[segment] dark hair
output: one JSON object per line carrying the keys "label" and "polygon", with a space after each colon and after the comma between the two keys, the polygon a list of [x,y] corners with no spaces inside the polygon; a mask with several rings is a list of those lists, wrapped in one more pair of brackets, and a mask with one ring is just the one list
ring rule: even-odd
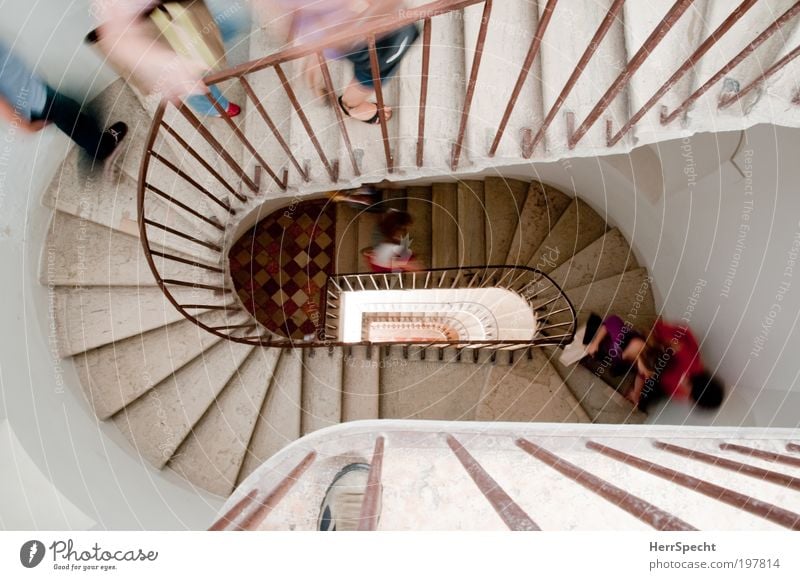
{"label": "dark hair", "polygon": [[388,211],[380,222],[379,229],[384,238],[388,240],[394,240],[401,229],[409,226],[413,220],[410,214],[404,211]]}
{"label": "dark hair", "polygon": [[691,398],[696,402],[699,407],[706,409],[715,409],[721,406],[724,396],[724,388],[723,383],[706,371],[702,371],[691,376],[690,380],[691,386]]}

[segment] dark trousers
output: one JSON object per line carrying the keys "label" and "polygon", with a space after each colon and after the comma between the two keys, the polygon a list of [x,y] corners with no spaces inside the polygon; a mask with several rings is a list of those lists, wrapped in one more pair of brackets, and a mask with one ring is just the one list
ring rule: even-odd
{"label": "dark trousers", "polygon": [[93,117],[85,113],[77,102],[47,87],[47,98],[44,111],[32,120],[45,120],[53,122],[57,127],[92,157],[98,160],[102,160],[109,156],[113,150],[115,143],[113,137],[105,134]]}

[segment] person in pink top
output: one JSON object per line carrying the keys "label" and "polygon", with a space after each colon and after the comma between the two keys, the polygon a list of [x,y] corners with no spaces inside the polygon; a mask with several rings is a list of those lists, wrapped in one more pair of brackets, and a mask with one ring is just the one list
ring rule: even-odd
{"label": "person in pink top", "polygon": [[664,350],[664,357],[657,362],[653,386],[672,399],[693,401],[698,406],[705,409],[716,409],[721,405],[724,397],[724,385],[705,369],[700,356],[698,343],[688,326],[672,325],[659,319],[654,326],[650,340],[660,345]]}

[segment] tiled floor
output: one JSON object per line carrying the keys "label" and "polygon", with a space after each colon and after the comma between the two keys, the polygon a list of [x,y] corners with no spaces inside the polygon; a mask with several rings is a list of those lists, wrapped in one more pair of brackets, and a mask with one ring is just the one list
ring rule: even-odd
{"label": "tiled floor", "polygon": [[229,254],[232,278],[244,306],[268,329],[280,335],[301,341],[305,335],[317,333],[321,318],[321,306],[322,292],[328,276],[333,273],[335,249],[335,206],[327,201],[312,201],[298,204],[291,213],[284,207],[262,220],[233,246]]}

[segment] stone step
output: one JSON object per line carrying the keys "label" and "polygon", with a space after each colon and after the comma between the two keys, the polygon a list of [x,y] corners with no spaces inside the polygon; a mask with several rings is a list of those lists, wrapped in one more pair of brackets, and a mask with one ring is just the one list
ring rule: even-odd
{"label": "stone step", "polygon": [[607,226],[605,220],[593,210],[583,201],[577,199],[572,201],[539,247],[532,255],[527,265],[548,273],[568,260],[604,234]]}
{"label": "stone step", "polygon": [[212,493],[226,497],[233,491],[269,386],[281,353],[279,349],[255,348],[216,401],[208,410],[169,462],[169,467],[195,485]]}
{"label": "stone step", "polygon": [[[83,154],[77,147],[73,147],[43,196],[43,205],[62,212],[132,236],[139,237],[137,200],[138,194],[136,181],[123,172],[113,173],[109,176],[101,172],[89,172],[82,168]],[[148,196],[148,217],[167,226],[213,243],[219,242],[223,236],[221,231],[156,196]],[[210,263],[218,262],[221,256],[218,252],[171,234],[158,237],[163,246],[188,254]]]}
{"label": "stone step", "polygon": [[287,445],[301,436],[302,395],[301,386],[303,367],[302,353],[300,349],[283,350],[272,378],[269,389],[258,418],[239,476],[238,485],[266,460]]}
{"label": "stone step", "polygon": [[349,348],[350,352],[344,357],[342,373],[342,422],[375,419],[379,418],[380,380],[380,366],[379,347],[354,346]]}
{"label": "stone step", "polygon": [[487,376],[492,368],[492,364],[464,364],[456,359],[455,349],[447,349],[441,362],[431,348],[427,353],[424,361],[409,360],[402,357],[402,347],[391,347],[381,362],[380,383],[380,419],[427,419],[461,421],[474,419],[475,408]]}
{"label": "stone step", "polygon": [[359,211],[342,203],[337,203],[336,208],[336,252],[335,273],[353,273],[360,270],[360,263],[358,241],[358,229]]}
{"label": "stone step", "polygon": [[422,187],[414,186],[406,189],[406,209],[413,219],[409,234],[412,240],[411,248],[417,260],[425,267],[431,267],[432,261],[432,193],[430,187]]}
{"label": "stone step", "polygon": [[531,182],[521,210],[516,229],[506,259],[506,264],[527,265],[536,251],[541,245],[560,218],[572,202],[572,198],[552,187],[540,182]]}
{"label": "stone step", "polygon": [[614,228],[579,252],[548,275],[563,289],[570,289],[588,284],[595,280],[602,280],[629,270],[638,269],[639,265],[630,247],[624,237],[618,229]]}
{"label": "stone step", "polygon": [[[576,130],[605,93],[626,65],[628,56],[625,45],[625,24],[621,17],[616,17],[602,42],[597,45],[595,53],[583,70],[581,78],[569,95],[546,133],[544,143],[537,147],[535,154],[541,154],[545,151],[555,157],[573,155],[568,145],[571,133],[568,127],[568,113],[574,113]],[[614,0],[601,0],[588,5],[581,0],[565,0],[560,2],[554,11],[541,51],[543,101],[545,114],[553,107],[587,47],[587,42],[561,42],[557,40],[573,38],[577,30],[582,32],[588,40],[600,26]],[[608,153],[605,118],[614,120],[629,119],[627,91],[623,89],[579,143],[581,151]],[[547,3],[539,2],[540,14]]]}
{"label": "stone step", "polygon": [[226,341],[222,341],[130,404],[113,417],[113,421],[144,459],[160,469],[165,465],[231,379],[254,347]]}
{"label": "stone step", "polygon": [[[47,259],[42,262],[41,283],[47,285],[74,286],[154,286],[156,282],[146,261],[140,241],[136,237],[57,211],[52,219],[47,242]],[[223,274],[213,272],[154,256],[154,260],[162,279],[175,279],[217,286],[223,285]],[[158,251],[167,251],[155,241],[151,241],[151,249]],[[191,260],[192,256],[171,251],[171,254]]]}
{"label": "stone step", "polygon": [[652,292],[652,282],[645,267],[630,271],[566,291],[567,295],[578,313],[583,315],[593,311],[602,316],[617,314],[637,327],[641,327],[652,319],[657,313]]}
{"label": "stone step", "polygon": [[431,219],[432,229],[431,241],[432,255],[431,267],[436,268],[458,266],[459,231],[458,226],[458,208],[457,185],[453,183],[437,183],[432,186],[432,215]]}
{"label": "stone step", "polygon": [[[74,362],[87,398],[99,418],[106,419],[203,353],[222,339],[204,330],[192,322],[186,319],[118,341],[76,356]],[[222,312],[213,311],[197,317],[201,321],[214,327],[228,322]],[[235,321],[244,322],[246,317],[240,313]]]}
{"label": "stone step", "polygon": [[[538,23],[539,17],[535,2],[501,2],[493,3],[465,140],[466,158],[487,158],[526,57]],[[537,58],[530,68],[528,78],[523,86],[495,156],[500,158],[519,159],[522,150],[521,133],[524,128],[538,128],[543,120],[541,79],[541,66]],[[464,8],[464,56],[466,61],[465,74],[468,80],[471,73],[477,42],[484,13],[484,3]]]}
{"label": "stone step", "polygon": [[530,184],[522,181],[495,177],[486,177],[484,184],[485,227],[486,261],[487,265],[505,265],[512,241],[515,235]]}
{"label": "stone step", "polygon": [[[463,14],[459,11],[437,16],[431,19],[430,67],[429,71],[424,132],[423,167],[449,172],[451,165],[451,147],[457,136],[465,90]],[[421,81],[422,48],[423,42],[422,36],[416,45],[408,52],[399,70],[403,75],[398,78],[399,91],[399,101],[402,105],[398,126],[398,166],[413,171],[417,166],[417,147],[419,132],[419,112]],[[417,6],[425,4],[427,0],[413,0],[408,6]]]}
{"label": "stone step", "polygon": [[302,406],[301,429],[302,435],[306,435],[312,432],[342,422],[342,390],[343,368],[343,353],[341,349],[316,348],[314,349],[304,349],[304,359],[302,383]]}
{"label": "stone step", "polygon": [[593,423],[609,423],[613,424],[632,423],[643,423],[647,415],[639,411],[620,393],[602,379],[580,364],[576,364],[568,366],[563,365],[557,360],[563,350],[549,347],[546,351],[552,365]]}
{"label": "stone step", "polygon": [[457,187],[458,251],[458,264],[465,266],[478,266],[486,264],[485,247],[485,227],[484,183],[480,181],[460,181]]}
{"label": "stone step", "polygon": [[590,422],[589,418],[549,362],[548,358],[541,349],[530,349],[531,357],[520,355],[511,367],[493,367],[488,377],[475,414],[475,421],[562,422]]}
{"label": "stone step", "polygon": [[[182,315],[169,301],[158,287],[120,287],[108,288],[102,287],[74,288],[58,287],[53,290],[52,305],[56,335],[56,343],[59,356],[67,357],[132,337],[183,319]],[[191,288],[175,290],[173,295],[180,301],[186,303],[194,299],[203,301],[203,292],[198,297]]]}

